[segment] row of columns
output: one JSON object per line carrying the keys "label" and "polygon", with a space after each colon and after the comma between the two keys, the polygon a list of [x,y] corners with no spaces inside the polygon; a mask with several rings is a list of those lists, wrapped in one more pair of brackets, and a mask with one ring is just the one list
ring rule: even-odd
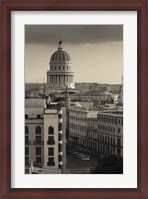
{"label": "row of columns", "polygon": [[73,75],[49,75],[48,78],[48,82],[51,83],[73,83]]}
{"label": "row of columns", "polygon": [[60,66],[50,66],[50,71],[58,71],[56,70],[60,71],[61,70],[62,71],[66,71],[71,70],[71,66],[62,66],[64,67]]}
{"label": "row of columns", "polygon": [[70,141],[74,143],[79,144],[81,146],[91,149],[102,154],[121,154],[122,156],[123,152],[123,149],[119,147],[115,146],[111,146],[107,144],[104,144],[91,141],[85,140],[79,138],[75,139],[77,138],[71,138],[70,136]]}

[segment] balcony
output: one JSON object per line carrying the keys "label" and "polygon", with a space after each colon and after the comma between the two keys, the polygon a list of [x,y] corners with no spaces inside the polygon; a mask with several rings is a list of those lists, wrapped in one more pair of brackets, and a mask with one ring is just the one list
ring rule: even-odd
{"label": "balcony", "polygon": [[62,134],[58,134],[58,141],[61,141],[62,139]]}
{"label": "balcony", "polygon": [[58,156],[58,161],[61,162],[62,162],[62,160],[63,156],[61,155]]}
{"label": "balcony", "polygon": [[62,144],[59,144],[58,147],[58,152],[61,153],[62,151]]}

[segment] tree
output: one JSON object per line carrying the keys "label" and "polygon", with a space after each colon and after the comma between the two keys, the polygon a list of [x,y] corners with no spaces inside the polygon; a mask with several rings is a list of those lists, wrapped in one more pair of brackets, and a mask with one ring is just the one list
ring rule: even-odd
{"label": "tree", "polygon": [[102,158],[98,161],[98,165],[93,169],[91,171],[92,174],[123,174],[123,157],[122,157],[118,155],[110,155]]}

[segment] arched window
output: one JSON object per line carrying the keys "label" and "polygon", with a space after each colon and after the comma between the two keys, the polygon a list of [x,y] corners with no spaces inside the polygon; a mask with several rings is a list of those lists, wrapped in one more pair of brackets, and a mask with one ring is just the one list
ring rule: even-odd
{"label": "arched window", "polygon": [[52,126],[51,125],[48,129],[48,135],[53,135],[54,133],[54,127]]}
{"label": "arched window", "polygon": [[36,134],[41,134],[41,128],[42,127],[38,126],[36,128]]}
{"label": "arched window", "polygon": [[25,134],[28,134],[29,133],[29,129],[28,126],[25,126]]}

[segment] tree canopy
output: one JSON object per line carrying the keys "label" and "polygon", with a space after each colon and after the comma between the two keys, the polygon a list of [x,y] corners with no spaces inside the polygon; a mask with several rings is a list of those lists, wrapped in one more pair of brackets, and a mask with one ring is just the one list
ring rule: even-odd
{"label": "tree canopy", "polygon": [[123,174],[123,157],[121,156],[114,155],[110,155],[105,157],[104,157],[100,159],[99,158],[98,164],[95,168],[91,170],[91,173],[94,174]]}

